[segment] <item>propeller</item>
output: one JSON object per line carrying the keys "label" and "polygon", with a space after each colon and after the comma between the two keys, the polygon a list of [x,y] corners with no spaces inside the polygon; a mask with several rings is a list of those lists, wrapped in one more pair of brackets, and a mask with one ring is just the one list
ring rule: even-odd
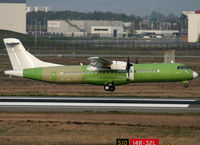
{"label": "propeller", "polygon": [[128,58],[127,63],[126,70],[128,74],[128,78],[130,75],[130,68],[132,65],[130,62],[129,55]]}
{"label": "propeller", "polygon": [[138,59],[136,57],[135,64],[138,64]]}

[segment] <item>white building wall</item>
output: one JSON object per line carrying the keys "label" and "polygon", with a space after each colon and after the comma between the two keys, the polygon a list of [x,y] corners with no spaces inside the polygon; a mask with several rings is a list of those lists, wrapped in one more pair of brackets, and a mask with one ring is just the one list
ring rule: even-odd
{"label": "white building wall", "polygon": [[109,26],[91,26],[91,34],[95,34],[101,37],[114,37],[114,32],[116,29],[117,33],[117,37],[122,37],[123,35],[123,27]]}
{"label": "white building wall", "polygon": [[[114,29],[118,30],[117,31],[118,37],[124,36],[123,35],[123,22],[119,21],[93,21],[75,20],[65,20],[67,21],[61,20],[49,20],[48,23],[48,32],[52,34],[63,34],[67,36],[71,36],[78,37],[86,36],[90,33],[93,34],[99,34],[100,37],[113,37],[114,35]],[[104,28],[109,30],[105,32],[102,31],[94,32],[95,27],[96,28],[100,28],[101,26],[102,30]]]}
{"label": "white building wall", "polygon": [[57,20],[59,21],[53,20],[48,20],[47,27],[48,25],[47,29],[48,33],[55,34],[63,34],[70,37],[79,37],[84,36],[84,33],[79,31],[76,27],[71,26],[70,24],[63,20]]}
{"label": "white building wall", "polygon": [[13,31],[21,33],[26,33],[26,3],[1,3],[1,0],[0,2],[0,29]]}
{"label": "white building wall", "polygon": [[198,39],[200,34],[200,14],[191,14],[189,15],[188,16],[188,42],[197,42]]}
{"label": "white building wall", "polygon": [[200,34],[200,14],[195,12],[196,11],[185,11],[183,12],[187,17],[188,15],[188,42],[197,42]]}

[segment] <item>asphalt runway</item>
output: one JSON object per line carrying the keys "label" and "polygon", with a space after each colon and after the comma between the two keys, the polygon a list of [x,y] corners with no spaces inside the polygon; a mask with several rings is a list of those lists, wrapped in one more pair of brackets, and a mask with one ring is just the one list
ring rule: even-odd
{"label": "asphalt runway", "polygon": [[72,112],[95,111],[100,111],[104,112],[111,111],[118,111],[141,112],[150,112],[155,113],[153,112],[168,113],[200,113],[200,100],[194,99],[171,99],[167,98],[163,99],[151,98],[105,98],[97,97],[99,98],[93,97],[24,97],[18,96],[14,97],[2,96],[0,99],[0,111],[63,111]]}

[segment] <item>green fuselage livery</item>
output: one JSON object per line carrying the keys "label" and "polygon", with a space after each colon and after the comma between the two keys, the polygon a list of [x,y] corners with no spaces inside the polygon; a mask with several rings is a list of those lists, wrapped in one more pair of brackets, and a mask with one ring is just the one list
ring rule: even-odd
{"label": "green fuselage livery", "polygon": [[103,58],[97,57],[93,57],[87,58],[91,61],[89,65],[64,66],[63,65],[45,62],[38,59],[28,52],[26,51],[24,47],[18,39],[12,38],[5,38],[4,41],[7,50],[13,69],[11,70],[5,71],[5,74],[12,76],[24,77],[25,78],[43,81],[54,83],[64,83],[85,84],[102,85],[106,91],[114,91],[116,85],[122,85],[130,83],[149,82],[184,82],[184,86],[188,88],[188,80],[192,80],[198,76],[198,74],[183,64],[179,63],[165,63],[143,64],[136,64],[130,63],[129,58],[127,62],[121,61],[113,61],[107,60]]}
{"label": "green fuselage livery", "polygon": [[134,64],[134,70],[131,70],[133,75],[133,79],[129,79],[127,76],[127,71],[125,70],[109,70],[111,69],[98,70],[90,71],[87,69],[88,65],[78,66],[62,66],[37,68],[25,69],[23,71],[23,77],[26,78],[44,81],[55,83],[77,83],[81,84],[83,83],[87,84],[100,85],[105,85],[106,83],[113,82],[117,85],[121,85],[129,83],[142,82],[172,82],[185,81],[192,80],[193,78],[193,72],[192,70],[185,67],[182,67],[182,69],[178,69],[179,66],[185,66],[184,64],[176,63],[161,63],[159,64]]}

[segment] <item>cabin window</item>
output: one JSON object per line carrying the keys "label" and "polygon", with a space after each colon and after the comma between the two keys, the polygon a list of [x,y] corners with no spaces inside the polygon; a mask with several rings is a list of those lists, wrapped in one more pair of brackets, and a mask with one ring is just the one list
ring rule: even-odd
{"label": "cabin window", "polygon": [[177,69],[189,69],[188,66],[178,66]]}

